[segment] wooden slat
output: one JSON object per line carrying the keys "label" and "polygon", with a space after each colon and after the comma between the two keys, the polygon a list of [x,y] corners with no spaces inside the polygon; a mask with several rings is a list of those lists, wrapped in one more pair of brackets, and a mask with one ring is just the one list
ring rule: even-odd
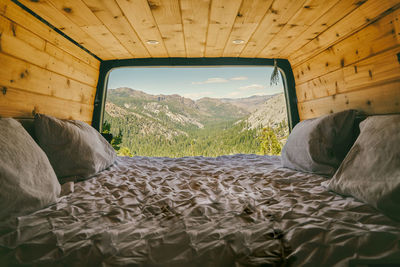
{"label": "wooden slat", "polygon": [[211,0],[181,0],[180,5],[184,31],[185,43],[187,57],[203,57],[205,53],[206,40],[208,24],[209,10]]}
{"label": "wooden slat", "polygon": [[124,15],[118,5],[114,0],[83,0],[88,7],[102,22],[113,34],[120,42],[130,54],[132,58],[140,58],[149,57],[149,53]]}
{"label": "wooden slat", "polygon": [[99,73],[99,69],[96,69],[86,64],[67,53],[66,53],[60,48],[48,42],[47,41],[45,47],[44,51],[51,56],[58,59],[65,63],[73,69],[84,74],[87,77],[86,80],[91,81],[91,85],[94,86],[97,84],[97,81]]}
{"label": "wooden slat", "polygon": [[100,62],[95,58],[50,28],[41,22],[31,15],[21,9],[20,7],[8,0],[0,0],[0,14],[6,17],[12,21],[28,29],[45,40],[59,47],[66,52],[82,61],[87,64],[91,66],[95,69],[99,69]]}
{"label": "wooden slat", "polygon": [[307,0],[299,10],[291,18],[286,25],[282,27],[280,31],[274,37],[269,43],[265,44],[264,49],[256,57],[283,57],[282,50],[285,46],[294,40],[298,37],[308,28],[333,6],[339,1],[337,0],[327,0],[323,1],[317,0]]}
{"label": "wooden slat", "polygon": [[298,102],[303,102],[309,100],[330,96],[337,94],[340,88],[345,88],[343,69],[338,69],[338,70],[331,72],[302,84],[296,85],[296,93]]}
{"label": "wooden slat", "polygon": [[[135,30],[143,43],[152,57],[168,57],[168,54],[161,36],[156,23],[153,17],[149,4],[146,0],[116,0],[118,4],[127,18],[131,25]],[[145,42],[149,40],[154,40],[160,42],[157,44],[149,44]]]}
{"label": "wooden slat", "polygon": [[[245,45],[250,38],[262,19],[270,8],[273,1],[271,0],[255,0],[253,1],[243,1],[242,5],[237,15],[229,38],[224,51],[224,56],[233,57],[239,56]],[[234,44],[233,41],[238,39],[246,41],[242,44]]]}
{"label": "wooden slat", "polygon": [[110,53],[116,58],[129,58],[131,55],[121,44],[107,28],[92,12],[85,4],[82,0],[47,0],[61,13],[62,13],[74,23],[77,25],[84,31],[94,40],[100,44]]}
{"label": "wooden slat", "polygon": [[265,46],[280,30],[300,8],[302,8],[303,4],[306,0],[275,0],[272,4],[267,13],[257,27],[255,31],[240,54],[241,57],[255,57]]}
{"label": "wooden slat", "polygon": [[344,68],[339,69],[307,82],[296,86],[298,102],[303,102],[325,97],[362,89],[363,88],[378,86],[382,84],[400,80],[400,63],[398,62],[397,55],[400,51],[400,47],[398,47],[385,52],[350,65]]}
{"label": "wooden slat", "polygon": [[363,90],[354,91],[333,96],[318,99],[301,103],[298,103],[300,119],[303,120],[316,117],[330,113],[337,112],[348,109],[355,109],[363,111],[369,114],[381,114],[400,113],[400,81],[395,81],[395,82],[383,84],[379,86],[375,86],[371,88]]}
{"label": "wooden slat", "polygon": [[7,55],[0,53],[0,60],[2,63],[2,68],[0,68],[0,79],[2,86],[11,87],[44,95],[52,96],[71,101],[79,102],[84,104],[93,105],[94,102],[95,88],[89,86],[67,78],[63,76],[44,69]]}
{"label": "wooden slat", "polygon": [[[375,86],[376,84],[380,84],[384,82],[389,82],[395,80],[400,80],[400,62],[398,61],[397,54],[400,53],[400,45],[396,48],[386,52],[364,60],[343,69],[344,73],[345,87],[345,92],[355,90],[359,88],[370,86]],[[339,90],[339,94],[343,91]],[[400,92],[400,87],[398,89]]]}
{"label": "wooden slat", "polygon": [[169,56],[172,57],[186,57],[186,51],[184,43],[183,27],[181,18],[179,0],[152,0],[150,5],[151,11],[157,24]]}
{"label": "wooden slat", "polygon": [[85,26],[81,28],[90,36],[95,40],[100,43],[102,43],[103,46],[106,50],[107,51],[112,54],[112,58],[117,58],[121,59],[126,58],[131,58],[131,55],[121,44],[107,28],[106,26],[102,25],[99,26],[96,25],[92,26]]}
{"label": "wooden slat", "polygon": [[50,114],[58,118],[65,119],[74,119],[84,121],[90,123],[92,118],[93,106],[64,100],[49,96],[26,92],[14,88],[8,87],[6,93],[7,94],[0,94],[0,116],[5,117],[29,118],[33,117],[34,112],[39,113]]}
{"label": "wooden slat", "polygon": [[23,40],[19,39],[18,31],[19,25],[13,24],[7,19],[0,15],[0,32],[2,33],[0,41],[1,51],[10,55],[25,60],[43,68],[47,69],[66,76],[72,79],[74,79],[92,86],[96,86],[97,82],[97,76],[92,76],[85,70],[76,69],[72,66],[61,60],[50,55],[44,51],[40,50],[26,42],[26,36],[24,36]]}
{"label": "wooden slat", "polygon": [[93,53],[99,57],[103,59],[112,59],[114,58],[110,52],[109,52],[91,37],[77,25],[73,22],[46,0],[37,1],[23,0],[19,1],[37,14],[62,31],[67,35],[73,39]]}
{"label": "wooden slat", "polygon": [[25,42],[29,45],[39,50],[44,50],[46,45],[46,41],[37,35],[13,22],[1,15],[0,16],[0,33],[6,32],[6,33],[16,37],[17,36],[21,41]]}
{"label": "wooden slat", "polygon": [[400,44],[400,12],[396,12],[394,15],[394,21],[395,31],[398,43]]}
{"label": "wooden slat", "polygon": [[205,55],[207,57],[219,57],[223,56],[223,52],[228,39],[230,34],[236,17],[237,17],[242,0],[235,0],[229,1],[219,0],[215,0],[211,2],[211,10],[209,23],[207,37],[207,41]]}
{"label": "wooden slat", "polygon": [[62,13],[78,26],[80,27],[89,26],[101,26],[102,24],[101,22],[91,11],[81,0],[46,0],[48,1]]}
{"label": "wooden slat", "polygon": [[310,59],[297,67],[293,67],[293,71],[296,79],[296,84],[301,84],[315,78],[327,73],[349,65],[368,57],[386,50],[396,47],[398,43],[396,39],[396,35],[393,23],[396,13],[400,11],[395,12],[390,14],[373,23],[349,37],[336,44],[318,55]]}
{"label": "wooden slat", "polygon": [[283,45],[281,51],[279,51],[281,56],[286,58],[295,51],[299,49],[304,45],[313,39],[333,25],[355,9],[361,4],[363,3],[363,1],[357,0],[341,0],[330,9],[309,27],[303,32],[294,40],[290,42],[287,42],[287,45]]}
{"label": "wooden slat", "polygon": [[290,63],[295,67],[323,51],[334,44],[344,39],[369,24],[376,19],[385,15],[400,7],[400,4],[398,0],[387,0],[383,1],[373,0],[369,0],[363,4],[330,28],[289,56]]}

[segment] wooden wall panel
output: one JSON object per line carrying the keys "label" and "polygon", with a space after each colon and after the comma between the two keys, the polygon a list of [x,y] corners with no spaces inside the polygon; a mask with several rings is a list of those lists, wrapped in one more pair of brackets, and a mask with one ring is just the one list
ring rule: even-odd
{"label": "wooden wall panel", "polygon": [[400,17],[400,9],[398,7],[385,12],[378,20],[371,22],[361,29],[356,30],[346,38],[332,45],[318,54],[311,56],[293,68],[296,82],[296,88],[300,118],[307,119],[329,113],[351,108],[359,109],[371,114],[400,113],[400,45],[398,21]]}
{"label": "wooden wall panel", "polygon": [[362,5],[346,16],[324,32],[319,35],[308,43],[300,48],[300,49],[289,55],[289,59],[292,65],[296,67],[301,63],[305,61],[344,39],[361,29],[367,26],[372,22],[399,8],[400,4],[398,0],[389,0],[373,1],[369,0],[364,3],[361,0]]}
{"label": "wooden wall panel", "polygon": [[57,33],[9,0],[0,0],[0,61],[2,65],[0,72],[0,116],[7,117],[30,118],[36,111],[62,118],[69,118],[81,120],[90,123],[92,118],[94,99],[99,71],[100,62],[96,59]]}
{"label": "wooden wall panel", "polygon": [[96,51],[96,55],[103,59],[113,59],[114,57],[110,52],[106,50],[103,46],[84,31],[84,30],[74,23],[66,16],[62,13],[49,2],[47,1],[40,1],[20,0],[20,2],[41,16],[50,23],[54,26],[61,30],[70,37],[78,42],[90,51]]}
{"label": "wooden wall panel", "polygon": [[396,81],[389,83],[371,87],[361,90],[335,95],[329,97],[321,98],[311,101],[299,103],[299,112],[302,119],[317,117],[323,115],[348,109],[356,109],[364,112],[367,114],[383,114],[400,113],[400,81]]}

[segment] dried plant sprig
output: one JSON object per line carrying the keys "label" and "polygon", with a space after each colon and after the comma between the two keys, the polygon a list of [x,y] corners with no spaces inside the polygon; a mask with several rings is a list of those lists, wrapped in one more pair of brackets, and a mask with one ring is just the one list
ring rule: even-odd
{"label": "dried plant sprig", "polygon": [[279,81],[279,74],[277,66],[277,62],[275,58],[274,61],[274,68],[272,74],[271,73],[270,83],[271,87],[273,85],[277,85]]}

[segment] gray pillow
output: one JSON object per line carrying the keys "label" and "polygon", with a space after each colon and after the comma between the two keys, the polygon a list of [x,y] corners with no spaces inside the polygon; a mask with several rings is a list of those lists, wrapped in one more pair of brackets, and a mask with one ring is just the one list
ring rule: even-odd
{"label": "gray pillow", "polygon": [[354,125],[356,114],[356,110],[347,110],[338,113],[334,113],[313,119],[305,120],[296,125],[289,136],[287,141],[283,149],[281,158],[283,166],[292,169],[305,172],[310,172],[331,177],[334,174],[353,143],[355,138],[354,133]]}
{"label": "gray pillow", "polygon": [[373,116],[368,118],[360,124],[360,134],[356,141],[332,179],[326,184],[329,189],[341,194],[354,197],[372,205],[386,214],[391,217],[400,220],[400,115],[384,115],[380,116]]}
{"label": "gray pillow", "polygon": [[44,153],[18,121],[10,118],[0,119],[0,145],[1,149],[0,158],[0,220],[6,219],[15,215],[37,210],[55,202],[60,192],[60,185],[47,157]]}
{"label": "gray pillow", "polygon": [[115,151],[111,145],[103,138],[99,132],[86,123],[74,120],[62,120],[49,116],[41,114],[35,114],[35,133],[38,143],[47,155],[59,179],[72,176],[83,179],[88,178],[105,169],[112,165],[115,159],[116,155]]}

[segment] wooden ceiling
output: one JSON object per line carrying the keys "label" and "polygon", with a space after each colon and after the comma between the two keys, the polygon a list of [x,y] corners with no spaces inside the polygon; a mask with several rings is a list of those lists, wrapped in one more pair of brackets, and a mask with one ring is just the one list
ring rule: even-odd
{"label": "wooden ceiling", "polygon": [[[362,7],[367,2],[385,2],[386,0],[249,0],[18,0],[24,5],[103,60],[134,58],[161,57],[247,57],[270,58],[287,58],[354,11]],[[240,39],[244,43],[234,43]],[[150,43],[157,40],[157,44]]]}

